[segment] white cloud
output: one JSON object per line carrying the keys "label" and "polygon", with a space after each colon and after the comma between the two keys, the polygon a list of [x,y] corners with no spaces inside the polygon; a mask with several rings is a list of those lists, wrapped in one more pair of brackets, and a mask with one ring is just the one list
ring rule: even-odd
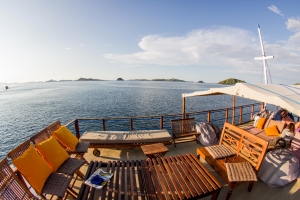
{"label": "white cloud", "polygon": [[282,14],[280,10],[274,5],[272,5],[268,7],[268,9],[281,16],[284,16],[284,14]]}
{"label": "white cloud", "polygon": [[288,31],[289,30],[296,32],[300,31],[300,19],[299,17],[297,18],[288,18],[288,21],[286,23]]}
{"label": "white cloud", "polygon": [[[157,35],[150,35],[143,37],[138,44],[141,49],[141,51],[130,54],[105,54],[104,58],[111,60],[113,62],[121,63],[122,67],[141,65],[180,66],[196,66],[201,69],[218,69],[218,71],[232,71],[236,73],[252,74],[261,73],[261,61],[255,61],[253,57],[259,57],[261,54],[261,49],[259,41],[255,39],[257,35],[246,30],[232,27],[221,27],[219,26],[208,29],[203,29],[195,30],[183,36],[173,37],[164,37]],[[300,72],[300,65],[299,61],[300,53],[300,33],[296,33],[285,41],[281,41],[272,45],[265,40],[265,51],[267,56],[275,55],[275,59],[268,60],[271,69],[271,73],[278,74],[294,72]]]}
{"label": "white cloud", "polygon": [[71,50],[73,48],[66,47],[66,50]]}
{"label": "white cloud", "polygon": [[254,48],[256,44],[252,40],[253,37],[251,33],[243,29],[228,27],[215,27],[211,29],[202,29],[193,31],[184,36],[178,37],[162,37],[158,35],[149,35],[142,38],[138,45],[143,51],[130,54],[105,54],[104,57],[113,61],[129,64],[148,64],[180,66],[183,65],[196,65],[205,67],[210,66],[238,66],[246,60],[253,60],[251,52],[256,52]]}

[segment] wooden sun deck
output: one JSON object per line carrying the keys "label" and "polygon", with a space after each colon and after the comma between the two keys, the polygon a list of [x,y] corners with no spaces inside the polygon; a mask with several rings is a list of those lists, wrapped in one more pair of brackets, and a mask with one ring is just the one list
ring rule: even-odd
{"label": "wooden sun deck", "polygon": [[[230,199],[233,200],[240,200],[238,199],[248,200],[257,199],[255,200],[265,199],[282,200],[280,199],[291,200],[298,200],[300,195],[300,179],[299,179],[283,187],[275,188],[270,187],[265,184],[259,180],[255,184],[251,193],[247,192],[248,183],[244,183],[235,189],[234,194]],[[135,148],[131,149],[101,149],[101,153],[100,157],[93,156],[92,149],[84,156],[89,161],[100,161],[107,162],[105,161],[132,160],[139,160],[148,158],[144,154],[141,148]],[[178,155],[183,154],[192,153],[196,156],[196,148],[202,147],[202,144],[197,144],[194,140],[193,142],[182,143],[178,144],[176,149],[173,145],[168,145],[169,152],[165,156],[165,157]],[[225,199],[229,187],[215,171],[201,158],[201,161],[207,168],[217,179],[223,186],[218,199]],[[80,180],[75,183],[74,189],[78,192],[81,185],[81,181]],[[95,199],[101,195],[101,191],[96,191]],[[86,166],[83,166],[82,171],[88,170]],[[202,199],[207,200],[212,197],[209,196]],[[73,198],[68,197],[69,200]]]}

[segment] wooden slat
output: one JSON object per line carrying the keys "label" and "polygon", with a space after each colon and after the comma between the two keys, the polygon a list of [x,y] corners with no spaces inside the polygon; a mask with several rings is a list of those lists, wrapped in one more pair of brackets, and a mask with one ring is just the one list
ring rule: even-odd
{"label": "wooden slat", "polygon": [[[90,187],[90,193],[89,191],[90,194],[88,199],[91,200],[93,199],[94,195],[96,189],[92,187]],[[100,161],[101,162],[96,162],[94,165],[95,167],[93,171],[93,172],[97,170],[102,166],[102,162]],[[92,175],[92,173],[89,174]]]}
{"label": "wooden slat", "polygon": [[[222,184],[219,183],[219,182],[208,170],[193,154],[189,154],[188,156],[192,163],[194,163],[195,167],[194,169],[203,170],[203,171],[206,175],[206,176],[210,178],[206,178],[207,181],[208,179],[210,183],[213,188],[216,189],[222,188]],[[198,168],[197,166],[198,164]],[[211,180],[213,181],[210,181]]]}
{"label": "wooden slat", "polygon": [[131,183],[132,185],[131,181],[130,170],[131,169],[130,166],[130,162],[128,161],[126,162],[126,166],[127,182],[127,188],[126,186],[125,191],[127,191],[127,195],[128,199],[131,199],[131,194],[132,196],[131,191]]}
{"label": "wooden slat", "polygon": [[179,185],[178,184],[178,180],[180,179],[176,178],[176,176],[177,174],[174,168],[173,169],[173,165],[171,161],[170,163],[171,160],[167,160],[166,158],[162,159],[161,159],[165,168],[167,171],[167,172],[170,176],[171,182],[172,180],[173,187],[175,187],[176,192],[177,190],[177,194],[179,197],[179,199],[184,199],[184,197],[181,191],[181,189]]}
{"label": "wooden slat", "polygon": [[146,200],[145,199],[146,194],[145,193],[144,180],[142,176],[142,169],[141,162],[137,161],[136,162],[138,176],[138,180],[140,189],[141,195],[142,200]]}
{"label": "wooden slat", "polygon": [[134,200],[137,200],[138,198],[138,193],[137,189],[136,176],[135,169],[137,169],[137,166],[133,160],[131,162],[131,168],[130,168],[132,176],[132,187],[133,193],[132,195]]}
{"label": "wooden slat", "polygon": [[[191,196],[191,194],[189,193],[187,185],[181,180],[184,180],[184,178],[182,174],[182,171],[179,170],[178,165],[171,164],[173,165],[169,165],[172,169],[176,178],[178,181],[178,183],[181,189],[181,193],[184,194],[186,198],[190,198]],[[169,163],[176,162],[173,158],[174,157],[168,157],[170,158],[166,158],[166,159]]]}
{"label": "wooden slat", "polygon": [[164,195],[167,197],[164,197],[168,199],[168,194],[166,194],[166,188],[164,186],[163,180],[161,179],[160,172],[155,170],[158,170],[155,168],[156,164],[155,165],[156,161],[155,159],[148,159],[147,162],[149,166],[149,170],[153,179],[153,182],[156,187],[155,186],[155,190],[159,198],[160,199],[164,199],[163,196]]}
{"label": "wooden slat", "polygon": [[197,194],[197,196],[200,195],[207,193],[208,190],[207,189],[208,186],[202,183],[206,182],[206,180],[200,178],[200,181],[199,178],[195,172],[195,170],[189,165],[190,163],[189,159],[188,161],[185,154],[184,156],[178,156],[181,160],[184,166],[187,170],[189,172],[190,172],[189,176],[195,183],[193,186]]}
{"label": "wooden slat", "polygon": [[125,176],[126,178],[125,174],[126,176],[125,171],[125,165],[126,165],[125,161],[122,161],[121,164],[121,188],[120,192],[121,196],[121,199],[125,199]]}
{"label": "wooden slat", "polygon": [[202,189],[202,192],[207,193],[207,191],[211,192],[214,190],[219,188],[221,186],[217,185],[216,184],[216,179],[211,175],[210,177],[204,167],[196,158],[196,157],[190,154],[186,156],[187,163],[196,175],[195,177],[199,178],[196,180],[199,181],[200,181],[199,185],[200,187],[202,182],[205,186],[205,189]]}
{"label": "wooden slat", "polygon": [[[100,190],[102,190],[101,193],[102,191],[101,199],[105,199],[107,190],[108,188],[108,184],[107,184]],[[111,165],[111,161],[110,160],[107,164],[106,170],[104,171],[109,172],[110,172]],[[92,200],[94,196],[94,191],[92,191],[93,193],[92,192],[90,200]],[[97,169],[101,167],[101,165],[99,165],[98,164]],[[113,179],[112,177],[111,179]],[[94,187],[93,189],[95,189]]]}
{"label": "wooden slat", "polygon": [[116,178],[115,181],[115,189],[113,190],[114,192],[113,191],[114,197],[114,199],[117,200],[119,195],[118,196],[119,192],[119,188],[120,182],[119,184],[120,175],[119,177],[120,171],[120,161],[118,161],[117,164]]}
{"label": "wooden slat", "polygon": [[[146,160],[142,160],[141,162],[142,170],[142,176],[144,176],[144,186],[146,190],[146,193],[147,199],[156,199],[156,193],[149,171],[151,172],[151,168],[148,168],[147,162]],[[155,176],[153,176],[153,179],[155,179]],[[151,163],[151,160],[147,160],[150,161]]]}
{"label": "wooden slat", "polygon": [[[77,199],[83,199],[83,195],[85,191],[86,187],[86,184],[84,183],[82,183],[79,191]],[[90,175],[92,169],[94,164],[94,161],[91,161],[86,172],[85,177],[84,175],[84,180],[87,180]]]}
{"label": "wooden slat", "polygon": [[[177,157],[173,157],[174,161],[175,159],[177,163],[177,165],[179,165],[181,171],[183,171],[184,179],[182,180],[187,186],[192,196],[192,197],[196,197],[197,195],[196,191],[197,185],[195,184],[197,184],[190,174],[190,173],[187,169],[185,164],[185,160],[182,157],[178,156]],[[180,159],[182,160],[179,160]]]}
{"label": "wooden slat", "polygon": [[172,196],[172,199],[178,199],[178,198],[175,192],[174,187],[170,180],[171,180],[170,176],[171,177],[173,176],[172,172],[170,173],[167,172],[166,168],[168,168],[168,165],[171,165],[171,163],[164,162],[163,164],[162,160],[166,160],[163,158],[159,159],[157,159],[158,163],[160,167],[162,177],[164,178],[165,182],[168,187],[168,189],[170,192]]}
{"label": "wooden slat", "polygon": [[111,169],[111,173],[113,173],[114,175],[111,179],[108,187],[108,196],[107,194],[108,199],[112,199],[113,189],[115,177],[115,169],[116,163],[114,160],[111,164],[112,165]]}

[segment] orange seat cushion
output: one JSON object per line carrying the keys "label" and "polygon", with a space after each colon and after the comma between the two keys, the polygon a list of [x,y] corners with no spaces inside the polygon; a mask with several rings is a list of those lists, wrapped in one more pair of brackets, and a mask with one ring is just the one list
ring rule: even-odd
{"label": "orange seat cushion", "polygon": [[280,131],[279,133],[278,129],[276,125],[272,126],[269,127],[264,129],[264,130],[266,134],[266,135],[271,136],[280,136]]}
{"label": "orange seat cushion", "polygon": [[20,156],[12,161],[12,162],[22,174],[33,188],[40,194],[42,193],[42,190],[47,179],[53,171],[51,169],[43,159],[37,152],[31,144],[28,149]]}
{"label": "orange seat cushion", "polygon": [[263,129],[265,123],[267,119],[265,118],[260,118],[256,126],[256,128],[261,129]]}
{"label": "orange seat cushion", "polygon": [[35,144],[35,146],[44,159],[48,164],[53,171],[54,172],[56,172],[59,167],[69,158],[70,158],[69,154],[66,151],[56,140],[54,137],[50,137],[49,139],[42,142],[38,144]]}
{"label": "orange seat cushion", "polygon": [[77,143],[78,145],[78,140],[76,136],[73,135],[71,131],[64,126],[61,126],[60,128],[52,133],[56,139],[60,142],[65,146],[74,151],[75,151],[76,147]]}

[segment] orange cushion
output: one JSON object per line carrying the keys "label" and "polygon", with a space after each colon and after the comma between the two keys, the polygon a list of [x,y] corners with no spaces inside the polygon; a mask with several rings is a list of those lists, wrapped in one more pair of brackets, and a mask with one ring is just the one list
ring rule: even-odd
{"label": "orange cushion", "polygon": [[75,151],[76,147],[77,143],[78,145],[78,140],[76,136],[73,135],[71,131],[64,126],[61,126],[60,128],[52,133],[58,141],[59,141],[65,146],[69,148],[74,151]]}
{"label": "orange cushion", "polygon": [[37,152],[31,144],[28,149],[20,156],[12,161],[12,162],[23,175],[32,187],[40,194],[41,194],[42,190],[47,179],[52,172],[51,168],[50,168],[40,155]]}
{"label": "orange cushion", "polygon": [[56,140],[54,137],[50,137],[49,139],[42,142],[38,144],[35,144],[35,146],[44,159],[48,164],[53,171],[54,172],[56,172],[59,167],[70,157],[68,153],[63,148]]}
{"label": "orange cushion", "polygon": [[256,128],[261,129],[263,129],[264,125],[266,121],[266,118],[260,118],[256,126]]}
{"label": "orange cushion", "polygon": [[280,131],[279,133],[278,129],[276,125],[272,126],[269,127],[264,129],[264,130],[266,134],[266,135],[271,136],[280,136]]}

